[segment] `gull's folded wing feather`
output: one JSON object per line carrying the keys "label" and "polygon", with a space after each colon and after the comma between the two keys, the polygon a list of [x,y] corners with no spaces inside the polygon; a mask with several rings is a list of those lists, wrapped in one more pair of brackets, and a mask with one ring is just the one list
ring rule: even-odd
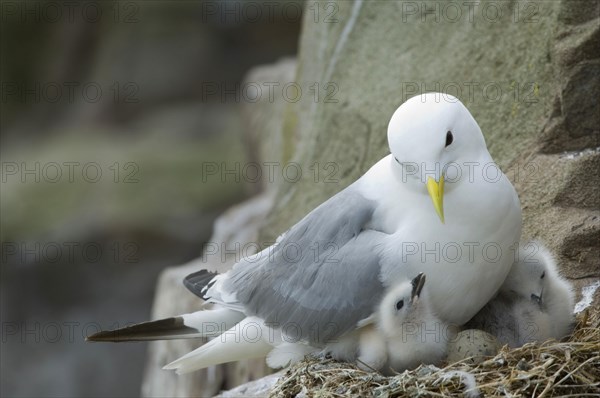
{"label": "gull's folded wing feather", "polygon": [[205,295],[207,289],[212,285],[211,281],[218,273],[209,271],[204,269],[197,272],[190,274],[185,277],[183,282],[185,287],[191,292],[197,296],[205,300],[208,298]]}
{"label": "gull's folded wing feather", "polygon": [[85,339],[88,341],[121,342],[132,341],[144,341],[178,339],[185,339],[218,336],[224,331],[234,326],[245,317],[242,313],[226,308],[213,310],[204,310],[163,319],[136,324],[114,330],[102,331],[89,336]]}
{"label": "gull's folded wing feather", "polygon": [[314,210],[284,234],[277,244],[262,252],[238,262],[229,272],[213,279],[206,293],[210,300],[231,307],[242,307],[245,314],[261,318],[270,326],[281,329],[290,338],[306,341],[320,346],[355,328],[358,322],[372,314],[383,293],[383,287],[380,281],[379,245],[387,234],[363,228],[370,222],[375,210],[376,203],[366,198],[352,186],[333,197]]}

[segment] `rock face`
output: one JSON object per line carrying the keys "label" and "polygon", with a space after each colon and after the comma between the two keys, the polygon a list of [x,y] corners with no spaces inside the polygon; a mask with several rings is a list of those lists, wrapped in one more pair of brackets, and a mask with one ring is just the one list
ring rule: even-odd
{"label": "rock face", "polygon": [[[600,74],[600,26],[598,2],[481,2],[477,5],[470,3],[364,2],[314,2],[305,12],[296,82],[304,90],[298,101],[289,101],[283,108],[283,121],[271,122],[284,161],[294,162],[302,172],[298,178],[287,175],[276,183],[274,207],[260,224],[259,242],[270,242],[314,207],[351,183],[388,152],[386,139],[387,123],[396,107],[413,95],[428,91],[441,91],[457,96],[470,110],[482,129],[492,156],[514,184],[520,196],[524,220],[523,239],[541,239],[558,256],[563,274],[575,281],[578,291],[600,278],[599,244],[600,240],[599,122],[598,81]],[[177,390],[162,390],[160,394],[144,389],[145,395],[178,395]],[[165,289],[175,289],[164,281],[170,271],[163,279],[158,295],[159,300]],[[188,389],[186,395],[202,395],[210,390]],[[159,385],[165,375],[148,381]],[[190,294],[177,287],[177,297]],[[168,352],[170,360],[184,352]],[[199,382],[205,373],[197,373],[192,377]],[[180,386],[191,378],[176,381]],[[149,367],[157,366],[151,359]]]}

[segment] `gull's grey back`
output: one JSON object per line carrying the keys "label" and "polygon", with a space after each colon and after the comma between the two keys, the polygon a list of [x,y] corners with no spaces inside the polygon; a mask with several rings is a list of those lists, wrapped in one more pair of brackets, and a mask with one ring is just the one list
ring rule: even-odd
{"label": "gull's grey back", "polygon": [[355,328],[357,323],[370,315],[381,298],[383,288],[380,279],[379,250],[376,243],[382,233],[363,229],[375,210],[374,204],[350,187],[319,206],[289,230],[269,254],[243,260],[235,265],[224,285],[226,291],[235,292],[237,299],[243,306],[247,315],[255,315],[265,320],[266,324],[281,328],[293,338],[320,345],[332,340]]}

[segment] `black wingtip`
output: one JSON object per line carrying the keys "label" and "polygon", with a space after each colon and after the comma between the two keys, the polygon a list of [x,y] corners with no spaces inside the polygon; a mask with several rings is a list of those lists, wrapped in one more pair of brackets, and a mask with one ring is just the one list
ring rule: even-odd
{"label": "black wingtip", "polygon": [[101,331],[86,337],[86,341],[93,342],[118,342],[141,341],[147,341],[168,339],[179,338],[194,337],[198,335],[198,330],[185,326],[183,318],[178,316],[159,320],[140,323],[114,330]]}
{"label": "black wingtip", "polygon": [[203,291],[208,285],[208,287],[212,286],[211,283],[214,277],[219,274],[216,272],[212,272],[204,269],[191,274],[190,274],[184,278],[183,283],[188,290],[197,296],[204,300],[208,300],[210,298],[204,294]]}

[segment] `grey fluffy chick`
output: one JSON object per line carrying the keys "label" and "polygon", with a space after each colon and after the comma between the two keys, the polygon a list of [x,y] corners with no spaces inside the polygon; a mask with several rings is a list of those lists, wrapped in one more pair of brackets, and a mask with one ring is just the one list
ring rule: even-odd
{"label": "grey fluffy chick", "polygon": [[497,337],[500,343],[507,344],[511,347],[519,347],[529,342],[542,342],[549,339],[561,339],[572,332],[574,325],[574,297],[570,283],[563,279],[558,272],[555,260],[547,248],[537,242],[530,242],[519,249],[518,256],[498,294],[487,304],[464,327],[468,329],[481,329]]}
{"label": "grey fluffy chick", "polygon": [[422,363],[435,364],[439,363],[446,355],[448,338],[444,335],[448,332],[445,324],[431,311],[428,297],[423,290],[426,276],[422,273],[411,281],[404,282],[389,289],[382,300],[375,317],[375,324],[364,329],[360,335],[358,366],[366,370],[375,369],[387,374],[415,368]]}

